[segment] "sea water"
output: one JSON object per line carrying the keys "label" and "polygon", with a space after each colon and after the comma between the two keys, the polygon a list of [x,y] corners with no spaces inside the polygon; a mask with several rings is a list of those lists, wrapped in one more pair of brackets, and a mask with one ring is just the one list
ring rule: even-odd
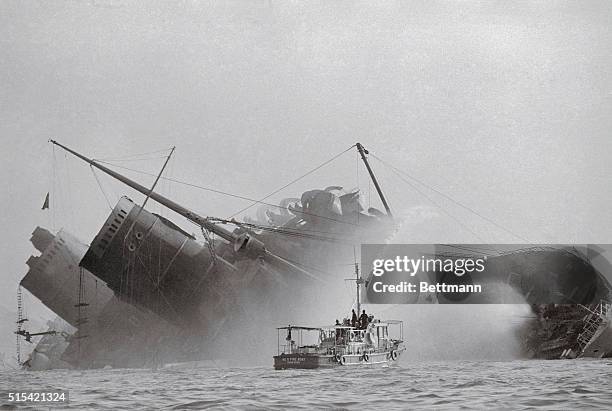
{"label": "sea water", "polygon": [[[374,369],[341,367],[333,369],[309,370],[275,370],[271,367],[237,368],[203,368],[177,367],[152,370],[148,369],[59,370],[38,372],[7,371],[0,373],[0,391],[13,390],[69,390],[69,404],[51,408],[116,410],[121,409],[137,410],[164,409],[168,410],[213,408],[218,409],[413,409],[431,408],[440,409],[527,409],[532,408],[555,409],[612,409],[612,359],[596,360],[583,360],[546,361],[520,360],[501,362],[482,361],[402,362],[395,367]],[[1,409],[12,409],[5,396],[1,402]]]}

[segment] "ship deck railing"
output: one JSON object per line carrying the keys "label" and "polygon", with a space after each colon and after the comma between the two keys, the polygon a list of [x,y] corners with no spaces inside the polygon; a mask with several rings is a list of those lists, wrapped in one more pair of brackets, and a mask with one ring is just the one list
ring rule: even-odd
{"label": "ship deck railing", "polygon": [[595,335],[601,324],[608,320],[607,316],[610,311],[611,304],[604,300],[601,300],[599,304],[592,310],[587,307],[582,306],[587,309],[590,313],[586,318],[583,330],[578,336],[577,341],[579,344],[581,351],[583,351]]}
{"label": "ship deck railing", "polygon": [[612,306],[612,304],[605,300],[601,300],[599,306],[598,304],[599,311],[599,315],[604,318],[608,316],[608,313],[610,313]]}

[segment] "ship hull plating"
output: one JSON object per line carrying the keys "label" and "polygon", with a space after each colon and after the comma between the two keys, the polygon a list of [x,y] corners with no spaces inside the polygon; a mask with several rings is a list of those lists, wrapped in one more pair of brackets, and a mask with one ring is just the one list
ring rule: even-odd
{"label": "ship hull plating", "polygon": [[80,264],[105,281],[112,290],[124,301],[146,308],[172,323],[188,327],[199,324],[198,308],[203,302],[218,303],[220,298],[214,291],[225,289],[224,276],[218,273],[227,273],[232,267],[221,258],[213,257],[209,248],[198,243],[190,236],[168,221],[141,208],[125,197],[119,202],[90,246]]}
{"label": "ship hull plating", "polygon": [[383,352],[379,353],[372,353],[367,356],[367,361],[363,354],[347,354],[340,356],[299,353],[287,354],[281,354],[274,357],[274,370],[295,369],[312,369],[342,367],[367,367],[388,366],[396,363],[398,356],[395,361],[391,357],[391,352]]}

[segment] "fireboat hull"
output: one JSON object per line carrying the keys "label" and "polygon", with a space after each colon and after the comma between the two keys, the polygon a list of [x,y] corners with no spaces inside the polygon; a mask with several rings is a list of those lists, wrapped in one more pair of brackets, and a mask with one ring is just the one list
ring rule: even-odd
{"label": "fireboat hull", "polygon": [[289,369],[306,369],[329,368],[339,365],[333,355],[322,355],[310,354],[297,353],[293,354],[281,354],[274,357],[274,367],[276,370]]}
{"label": "fireboat hull", "polygon": [[274,357],[274,366],[275,370],[292,369],[311,369],[354,366],[366,367],[381,366],[389,366],[397,362],[402,351],[398,350],[391,351],[375,353],[371,353],[365,356],[362,354],[347,354],[339,356],[298,353],[288,354],[281,354]]}

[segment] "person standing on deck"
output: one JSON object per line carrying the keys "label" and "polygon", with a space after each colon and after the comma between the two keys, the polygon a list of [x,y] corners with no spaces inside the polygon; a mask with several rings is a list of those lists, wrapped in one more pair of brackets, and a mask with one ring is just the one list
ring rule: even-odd
{"label": "person standing on deck", "polygon": [[356,313],[354,309],[353,308],[352,313],[351,325],[354,329],[356,327],[358,320],[357,314]]}
{"label": "person standing on deck", "polygon": [[362,310],[362,313],[359,319],[360,321],[360,329],[366,329],[368,324],[368,316],[365,311],[366,310]]}

